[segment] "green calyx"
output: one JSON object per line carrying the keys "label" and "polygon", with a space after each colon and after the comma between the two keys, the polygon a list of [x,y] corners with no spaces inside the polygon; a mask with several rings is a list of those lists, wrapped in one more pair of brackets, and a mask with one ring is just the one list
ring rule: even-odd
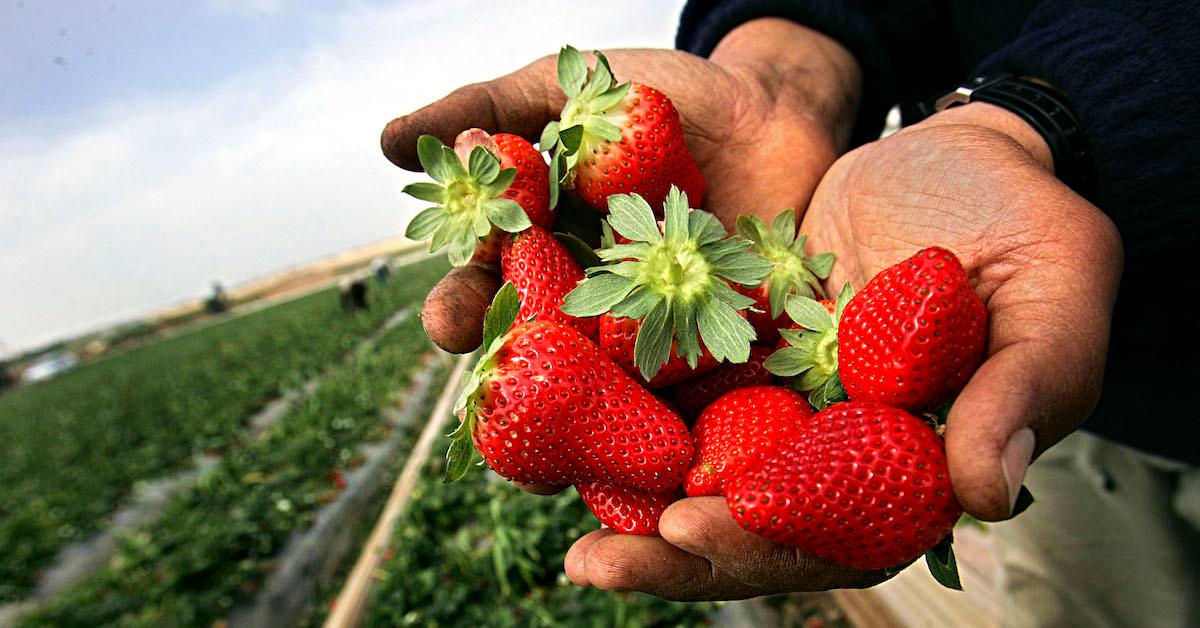
{"label": "green calyx", "polygon": [[423,135],[418,140],[418,155],[423,168],[435,181],[410,184],[403,189],[404,194],[437,204],[420,212],[411,220],[406,230],[406,237],[416,240],[431,239],[430,252],[447,247],[451,263],[456,266],[465,265],[474,254],[476,243],[490,233],[493,225],[508,233],[518,232],[532,225],[523,208],[515,201],[498,198],[512,183],[516,175],[516,168],[501,169],[499,159],[485,145],[476,145],[471,150],[465,164],[456,152],[433,136]]}
{"label": "green calyx", "polygon": [[556,207],[559,185],[570,189],[573,184],[573,173],[579,154],[586,152],[594,142],[615,141],[621,139],[621,128],[612,120],[625,114],[620,107],[630,88],[630,82],[617,84],[605,56],[598,51],[594,51],[597,61],[594,70],[590,70],[585,58],[578,50],[566,45],[560,52],[557,61],[559,83],[568,99],[558,121],[552,121],[544,129],[539,142],[541,150],[550,152],[551,207]]}
{"label": "green calyx", "polygon": [[453,482],[463,477],[478,457],[471,437],[476,421],[476,405],[485,391],[484,380],[494,367],[494,358],[506,339],[506,334],[516,320],[521,305],[514,285],[507,281],[496,294],[484,317],[482,352],[474,368],[464,374],[460,395],[456,401],[453,411],[461,420],[457,428],[449,436],[451,443],[447,453],[447,462],[444,482]]}
{"label": "green calyx", "polygon": [[836,257],[831,251],[814,256],[807,256],[805,250],[807,235],[797,237],[794,210],[788,209],[778,215],[769,226],[757,216],[739,216],[735,225],[738,235],[753,242],[753,250],[773,263],[773,270],[763,282],[768,285],[768,294],[772,318],[778,318],[784,310],[788,297],[794,294],[810,298],[825,298],[820,282],[828,278]]}
{"label": "green calyx", "polygon": [[782,377],[796,377],[792,384],[795,389],[804,392],[812,391],[808,401],[819,410],[847,398],[838,375],[838,351],[837,332],[844,307],[854,293],[847,282],[839,294],[834,313],[830,313],[823,305],[810,297],[795,295],[788,298],[785,309],[790,318],[804,329],[783,329],[779,332],[788,345],[772,354],[764,363],[764,367],[773,374]]}
{"label": "green calyx", "polygon": [[606,314],[643,320],[635,343],[634,362],[645,379],[650,380],[669,359],[672,340],[677,341],[677,351],[694,369],[701,354],[701,342],[718,361],[746,362],[755,333],[753,327],[737,312],[751,307],[755,301],[731,289],[729,282],[750,286],[758,285],[771,267],[770,261],[749,251],[749,243],[737,236],[730,237],[713,214],[688,208],[687,196],[672,186],[664,205],[664,221],[661,229],[649,204],[637,194],[608,196],[610,229],[632,241],[628,244],[609,244],[597,252],[602,260],[611,264],[588,268],[588,278],[565,297],[562,312],[580,317]]}

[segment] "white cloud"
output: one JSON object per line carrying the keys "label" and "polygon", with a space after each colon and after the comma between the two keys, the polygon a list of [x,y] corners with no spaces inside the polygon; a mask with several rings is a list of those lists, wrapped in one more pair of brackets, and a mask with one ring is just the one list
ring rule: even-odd
{"label": "white cloud", "polygon": [[625,0],[598,12],[591,3],[545,2],[470,2],[455,0],[380,7],[359,4],[339,17],[333,35],[294,59],[257,67],[213,88],[204,98],[116,102],[66,123],[80,131],[48,138],[27,137],[0,143],[0,338],[12,351],[202,294],[214,278],[229,283],[398,233],[420,205],[399,196],[400,187],[420,177],[393,168],[379,153],[378,133],[388,120],[441,96],[460,85],[500,75],[570,42],[582,47],[669,46],[679,8]]}

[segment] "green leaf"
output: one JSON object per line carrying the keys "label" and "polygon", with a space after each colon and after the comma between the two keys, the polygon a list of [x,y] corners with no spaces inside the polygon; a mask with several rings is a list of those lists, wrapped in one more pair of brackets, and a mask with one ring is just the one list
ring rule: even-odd
{"label": "green leaf", "polygon": [[[473,409],[468,409],[465,418],[449,436],[451,444],[447,452],[447,463],[443,483],[449,483],[454,482],[464,477],[469,470],[475,458],[476,452],[471,436],[471,432],[474,424]],[[468,395],[475,389],[470,389],[463,392],[464,396]]]}
{"label": "green leaf", "polygon": [[776,216],[771,225],[771,230],[780,243],[785,246],[791,245],[795,239],[797,230],[795,218],[795,213],[793,209],[787,209]]}
{"label": "green leaf", "polygon": [[677,345],[677,354],[683,357],[691,368],[695,369],[702,352],[698,332],[697,313],[695,308],[676,303],[673,307],[673,320]]}
{"label": "green leaf", "polygon": [[500,162],[488,149],[482,146],[477,146],[470,152],[468,169],[471,177],[481,184],[487,184],[493,182],[496,178],[500,171]]}
{"label": "green leaf", "polygon": [[[418,157],[423,170],[436,181],[443,183],[449,183],[454,176],[450,166],[445,163],[445,145],[436,137],[429,135],[421,135],[418,141]],[[458,163],[457,156],[453,156],[452,150],[453,162]]]}
{"label": "green leaf", "polygon": [[595,266],[600,266],[602,262],[593,249],[585,242],[577,236],[573,234],[560,232],[554,232],[556,238],[568,251],[580,266],[585,269]]}
{"label": "green leaf", "polygon": [[613,194],[608,197],[609,216],[608,221],[611,226],[616,232],[630,240],[652,243],[660,241],[662,237],[652,209],[640,195]]}
{"label": "green leaf", "polygon": [[700,306],[697,319],[699,332],[704,344],[718,361],[728,361],[734,363],[743,363],[748,360],[751,341],[756,337],[753,327],[732,308],[716,299],[709,299]]}
{"label": "green leaf", "polygon": [[405,234],[408,238],[415,240],[423,240],[430,237],[445,222],[447,215],[447,210],[443,207],[439,206],[425,209],[419,213],[411,220],[407,226]]}
{"label": "green leaf", "polygon": [[607,273],[586,280],[565,296],[560,310],[569,315],[579,317],[596,316],[606,313],[614,306],[626,297],[634,289],[634,284],[627,278]]}
{"label": "green leaf", "polygon": [[716,274],[725,279],[742,285],[753,286],[760,284],[763,279],[773,269],[773,264],[765,258],[756,254],[745,251],[739,251],[725,257],[718,262],[713,264],[713,269]]}
{"label": "green leaf", "polygon": [[611,309],[611,315],[620,318],[631,318],[640,319],[644,317],[662,302],[666,301],[665,297],[651,290],[641,289],[632,292]]}
{"label": "green leaf", "polygon": [[550,161],[549,176],[549,208],[553,209],[557,207],[559,198],[562,167],[566,157],[560,151],[553,156]]}
{"label": "green leaf", "polygon": [[550,121],[544,128],[540,136],[539,143],[539,149],[543,152],[548,152],[553,151],[559,140],[559,121]]}
{"label": "green leaf", "polygon": [[478,239],[473,230],[469,229],[457,233],[449,243],[448,256],[452,265],[457,266],[462,266],[469,262],[474,253]]}
{"label": "green leaf", "polygon": [[457,225],[453,221],[445,220],[436,229],[431,237],[430,251],[436,251],[448,245],[454,238],[459,230]]}
{"label": "green leaf", "polygon": [[672,336],[667,302],[664,300],[657,305],[645,318],[642,322],[635,341],[634,358],[635,365],[646,380],[651,380],[661,367],[668,361]]}
{"label": "green leaf", "polygon": [[484,202],[484,209],[488,219],[500,229],[510,233],[516,233],[529,228],[532,224],[522,207],[515,201],[507,199],[492,199]]}
{"label": "green leaf", "polygon": [[516,320],[520,307],[519,297],[515,286],[510,282],[506,282],[497,292],[485,314],[483,324],[483,341],[482,346],[485,350],[489,348],[493,341],[508,331]]}
{"label": "green leaf", "polygon": [[678,188],[672,185],[664,204],[664,220],[663,231],[666,241],[677,245],[686,242],[689,237],[689,220],[688,216],[690,209],[687,202],[686,196],[681,193]]}
{"label": "green leaf", "polygon": [[1013,510],[1010,517],[1014,517],[1024,512],[1030,506],[1034,503],[1035,499],[1031,492],[1023,485],[1020,488],[1018,496],[1015,502]]}
{"label": "green leaf", "polygon": [[463,179],[468,176],[468,172],[459,158],[452,148],[442,145],[443,158],[442,162],[452,178]]}
{"label": "green leaf", "polygon": [[642,260],[651,247],[645,242],[634,242],[629,244],[614,244],[606,248],[600,250],[598,254],[603,261],[618,261],[628,259],[635,259]]}
{"label": "green leaf", "polygon": [[958,572],[955,557],[951,546],[950,535],[925,554],[926,562],[932,576],[946,588],[962,591],[962,586]]}
{"label": "green leaf", "polygon": [[608,90],[613,86],[614,80],[611,70],[607,61],[603,54],[598,51],[593,51],[597,58],[597,62],[595,67],[592,72],[591,76],[580,92],[579,99],[585,102],[590,102]]}
{"label": "green leaf", "polygon": [[597,115],[606,113],[620,105],[625,99],[631,87],[631,83],[624,83],[611,88],[595,98],[591,104],[591,108]]}
{"label": "green leaf", "polygon": [[800,329],[783,328],[778,330],[782,338],[791,346],[798,346],[802,341],[805,331]]}
{"label": "green leaf", "polygon": [[[819,411],[824,409],[834,404],[847,400],[847,396],[837,372],[818,384],[812,386],[812,392],[809,397],[810,404]],[[817,375],[813,370],[808,372]]]}
{"label": "green leaf", "polygon": [[835,303],[834,320],[836,324],[840,323],[845,307],[853,297],[854,293],[849,282],[846,282],[839,293]]}
{"label": "green leaf", "polygon": [[576,153],[581,145],[584,134],[584,129],[583,125],[575,125],[559,131],[559,140],[568,155]]}
{"label": "green leaf", "polygon": [[718,242],[726,237],[727,233],[724,227],[717,218],[707,211],[691,211],[689,215],[689,234],[702,246]]}
{"label": "green leaf", "polygon": [[508,189],[514,180],[516,175],[516,168],[508,168],[499,171],[494,180],[484,186],[484,193],[489,198],[493,198],[500,195]]}
{"label": "green leaf", "polygon": [[485,213],[475,213],[472,225],[472,230],[476,238],[482,238],[488,235],[492,229],[492,224]]}
{"label": "green leaf", "polygon": [[418,182],[407,185],[402,189],[402,193],[406,194],[423,201],[441,204],[445,204],[445,198],[446,188],[438,183],[428,182]]}
{"label": "green leaf", "polygon": [[593,136],[612,142],[618,141],[622,138],[622,133],[620,128],[614,124],[598,116],[590,116],[584,120],[583,125],[585,132]]}
{"label": "green leaf", "polygon": [[568,98],[578,95],[587,78],[588,72],[588,65],[582,54],[576,49],[568,45],[561,49],[557,59],[557,70],[559,83]]}
{"label": "green leaf", "polygon": [[834,328],[833,318],[825,307],[815,300],[804,296],[795,295],[787,300],[786,309],[789,316],[793,321],[806,329],[816,332],[825,332]]}
{"label": "green leaf", "polygon": [[764,366],[770,373],[782,377],[790,377],[795,376],[815,366],[804,350],[794,347],[784,347],[771,354],[764,362]]}
{"label": "green leaf", "polygon": [[767,241],[768,228],[765,222],[757,216],[751,215],[739,215],[735,222],[735,231],[737,235],[750,241],[756,243],[762,243]]}
{"label": "green leaf", "polygon": [[771,317],[774,319],[778,318],[784,310],[787,299],[791,291],[791,287],[788,282],[780,280],[772,280],[768,288],[768,299]]}
{"label": "green leaf", "polygon": [[804,258],[804,266],[815,276],[823,280],[828,278],[831,272],[836,259],[835,253],[827,252],[812,257]]}

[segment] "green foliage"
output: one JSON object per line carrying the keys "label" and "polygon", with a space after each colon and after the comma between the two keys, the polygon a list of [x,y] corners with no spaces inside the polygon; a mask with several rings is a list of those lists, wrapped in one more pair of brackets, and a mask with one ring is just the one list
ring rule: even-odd
{"label": "green foliage", "polygon": [[387,333],[368,351],[362,351],[330,373],[312,395],[292,409],[264,436],[228,452],[217,467],[191,490],[172,499],[159,520],[122,540],[116,556],[82,583],[59,594],[45,610],[25,618],[26,625],[211,625],[256,591],[273,568],[273,561],[292,533],[310,526],[318,510],[337,495],[338,487],[333,475],[356,465],[356,445],[383,437],[389,428],[381,422],[378,409],[391,402],[397,390],[404,388],[421,361],[416,358],[432,349],[414,315]]}
{"label": "green foliage", "polygon": [[552,497],[525,494],[490,473],[475,473],[454,484],[438,484],[445,462],[434,455],[392,537],[393,556],[381,568],[364,623],[368,626],[600,626],[694,625],[703,621],[714,605],[668,602],[640,594],[607,592],[592,588],[581,589],[567,581],[562,573],[563,560],[571,542],[596,527],[596,522],[573,489]]}
{"label": "green foliage", "polygon": [[[131,493],[136,481],[161,477],[189,465],[194,455],[242,446],[247,437],[245,419],[265,403],[327,368],[400,307],[416,304],[449,266],[442,258],[410,266],[403,276],[378,287],[371,310],[350,315],[342,312],[334,289],[229,319],[87,364],[53,379],[0,394],[0,576],[0,603],[26,596],[38,574],[63,546],[86,538],[106,525],[112,513]],[[223,533],[237,534],[235,525]]]}

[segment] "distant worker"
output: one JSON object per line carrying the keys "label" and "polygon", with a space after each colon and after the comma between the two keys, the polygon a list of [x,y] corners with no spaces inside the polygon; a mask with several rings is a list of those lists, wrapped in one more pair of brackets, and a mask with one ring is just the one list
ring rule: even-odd
{"label": "distant worker", "polygon": [[369,305],[367,297],[367,285],[365,279],[361,277],[343,277],[339,282],[339,299],[342,309],[346,311],[363,310],[368,309]]}

